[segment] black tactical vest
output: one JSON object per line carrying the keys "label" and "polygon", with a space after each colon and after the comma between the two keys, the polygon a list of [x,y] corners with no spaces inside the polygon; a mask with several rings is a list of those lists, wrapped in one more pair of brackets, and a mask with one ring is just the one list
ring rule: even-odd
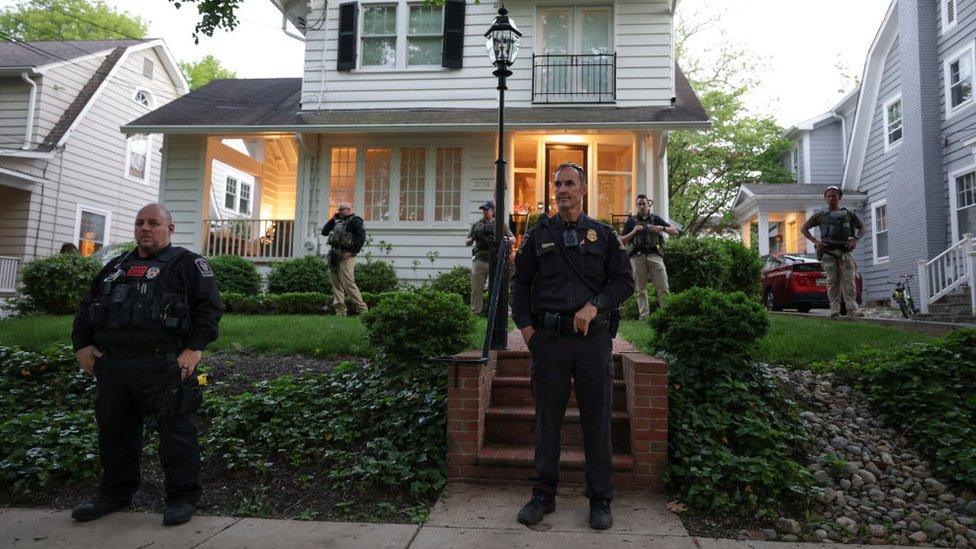
{"label": "black tactical vest", "polygon": [[349,230],[348,226],[355,216],[351,216],[345,219],[340,218],[336,220],[333,230],[329,234],[327,242],[329,246],[344,249],[348,249],[352,247],[354,235]]}
{"label": "black tactical vest", "polygon": [[639,217],[633,216],[636,225],[644,225],[644,230],[637,232],[632,242],[633,247],[632,251],[632,255],[641,254],[645,255],[652,254],[659,254],[662,241],[661,233],[656,233],[649,230],[652,225],[653,217],[649,217],[645,220]]}
{"label": "black tactical vest", "polygon": [[164,288],[169,277],[181,275],[173,270],[178,258],[188,250],[180,247],[171,247],[160,255],[150,258],[141,258],[135,249],[116,264],[116,269],[101,281],[100,291],[91,304],[90,315],[95,332],[94,337],[97,344],[111,346],[137,346],[176,342],[190,330],[190,316],[185,290],[180,293],[167,292]]}
{"label": "black tactical vest", "polygon": [[822,241],[832,247],[841,248],[846,248],[849,244],[849,239],[853,237],[855,233],[853,225],[852,217],[849,211],[844,208],[832,211],[828,209],[824,209],[820,226],[821,238]]}
{"label": "black tactical vest", "polygon": [[490,221],[482,220],[476,223],[473,233],[473,238],[475,245],[472,254],[480,259],[488,261],[490,256],[490,248],[492,243],[495,239],[495,220]]}

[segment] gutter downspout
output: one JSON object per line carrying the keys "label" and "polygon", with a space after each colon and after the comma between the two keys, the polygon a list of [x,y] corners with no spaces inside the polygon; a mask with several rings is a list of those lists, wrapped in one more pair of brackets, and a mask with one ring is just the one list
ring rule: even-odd
{"label": "gutter downspout", "polygon": [[31,71],[22,71],[21,78],[30,88],[28,103],[28,108],[24,142],[21,150],[31,150],[35,112],[37,89],[37,84],[31,79],[29,75]]}
{"label": "gutter downspout", "polygon": [[287,25],[288,21],[283,9],[282,14],[282,21],[281,30],[285,35],[305,43],[305,37],[292,32],[287,29]]}

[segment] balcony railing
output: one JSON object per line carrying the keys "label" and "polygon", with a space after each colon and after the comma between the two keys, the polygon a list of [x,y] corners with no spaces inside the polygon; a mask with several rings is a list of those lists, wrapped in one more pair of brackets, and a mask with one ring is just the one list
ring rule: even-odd
{"label": "balcony railing", "polygon": [[294,220],[270,219],[231,219],[227,220],[204,220],[205,246],[205,255],[218,255],[225,254],[260,260],[288,258],[293,257]]}
{"label": "balcony railing", "polygon": [[616,99],[616,53],[606,54],[549,54],[533,55],[533,72],[532,93],[533,103],[552,104],[599,103],[614,103]]}
{"label": "balcony railing", "polygon": [[20,260],[13,257],[0,256],[0,295],[8,295],[17,293],[17,278]]}

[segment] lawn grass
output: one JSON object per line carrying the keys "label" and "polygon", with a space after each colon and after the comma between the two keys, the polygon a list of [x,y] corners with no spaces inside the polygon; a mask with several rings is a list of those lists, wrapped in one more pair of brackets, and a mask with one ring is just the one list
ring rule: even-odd
{"label": "lawn grass", "polygon": [[[306,354],[325,357],[344,356],[369,356],[370,348],[366,332],[360,320],[355,317],[346,317],[303,315],[280,315],[270,316],[225,314],[220,323],[220,338],[208,346],[208,350],[233,350],[282,355]],[[70,344],[72,316],[32,316],[0,321],[0,345],[17,346],[34,350],[45,350],[60,344]],[[474,320],[474,328],[469,337],[469,348],[482,348],[486,319],[479,317]]]}
{"label": "lawn grass", "polygon": [[[893,348],[913,343],[930,341],[934,338],[924,334],[877,325],[837,321],[821,318],[770,315],[770,330],[759,343],[758,360],[772,364],[799,367],[808,366],[815,362],[829,360],[841,353],[846,353],[861,347],[884,348]],[[633,343],[640,351],[653,352],[651,346],[652,330],[647,324],[636,321],[622,321],[619,336]]]}

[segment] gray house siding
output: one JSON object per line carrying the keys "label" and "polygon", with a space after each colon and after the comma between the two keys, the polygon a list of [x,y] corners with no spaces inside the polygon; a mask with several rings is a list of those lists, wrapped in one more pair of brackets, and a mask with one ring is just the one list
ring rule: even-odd
{"label": "gray house siding", "polygon": [[[26,116],[29,98],[29,87],[21,78],[14,76],[0,77],[0,148],[18,149],[23,147],[26,129],[27,116]],[[33,134],[30,141],[35,141]]]}
{"label": "gray house siding", "polygon": [[[947,117],[948,106],[946,93],[943,91],[939,96],[938,104],[944,121],[942,125],[942,133],[945,139],[944,145],[945,169],[945,203],[947,211],[946,243],[954,242],[962,236],[952,234],[952,218],[956,213],[951,206],[950,193],[955,192],[955,181],[948,176],[961,170],[972,167],[976,161],[973,154],[973,149],[964,145],[964,141],[976,131],[976,97],[967,106]],[[968,47],[973,47],[976,33],[976,2],[957,2],[957,24],[940,35],[938,41],[940,90],[946,79],[945,69],[947,61],[961,50]],[[942,18],[939,12],[937,19],[940,26]],[[942,2],[937,2],[940,11]]]}
{"label": "gray house siding", "polygon": [[840,121],[836,121],[814,129],[809,133],[810,145],[810,161],[811,173],[810,182],[817,184],[840,184],[843,173],[843,139]]}
{"label": "gray house siding", "polygon": [[887,299],[889,274],[887,263],[874,264],[870,205],[878,200],[889,199],[889,183],[895,164],[902,149],[902,145],[898,145],[886,152],[885,141],[884,103],[900,93],[901,67],[899,53],[901,41],[897,38],[887,54],[880,84],[877,104],[872,115],[871,129],[863,168],[859,181],[858,190],[867,194],[868,200],[866,209],[857,213],[868,229],[858,248],[856,255],[863,282],[864,301]]}

